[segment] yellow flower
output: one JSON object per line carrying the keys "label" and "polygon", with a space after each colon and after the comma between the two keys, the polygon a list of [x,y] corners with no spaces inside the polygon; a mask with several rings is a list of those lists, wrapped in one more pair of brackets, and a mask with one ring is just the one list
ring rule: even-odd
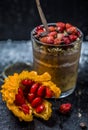
{"label": "yellow flower", "polygon": [[51,77],[47,72],[41,75],[38,75],[37,72],[33,71],[29,72],[28,71],[24,71],[19,74],[17,73],[13,74],[15,75],[9,76],[5,79],[4,85],[3,83],[2,87],[2,91],[1,89],[2,97],[3,101],[5,101],[8,108],[8,109],[12,111],[14,115],[18,117],[20,121],[24,120],[25,121],[32,121],[33,119],[33,115],[37,116],[38,117],[45,119],[43,120],[48,120],[50,117],[52,113],[52,109],[51,108],[52,104],[47,101],[48,100],[43,99],[43,104],[44,102],[45,107],[44,111],[41,113],[37,113],[35,109],[36,108],[32,108],[31,103],[30,104],[27,100],[26,102],[29,108],[29,113],[25,114],[24,111],[21,110],[19,106],[15,104],[15,97],[17,93],[18,95],[18,88],[20,87],[22,80],[27,79],[29,79],[35,82],[42,83],[42,85],[47,86],[53,91],[55,97],[57,98],[59,97],[61,92],[60,89],[61,88],[56,87],[56,85],[51,81]]}

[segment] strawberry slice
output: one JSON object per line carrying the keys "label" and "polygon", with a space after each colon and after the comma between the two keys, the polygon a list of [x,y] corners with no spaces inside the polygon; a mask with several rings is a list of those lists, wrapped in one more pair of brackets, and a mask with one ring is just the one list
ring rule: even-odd
{"label": "strawberry slice", "polygon": [[44,97],[45,96],[45,92],[46,90],[45,86],[41,85],[38,89],[37,91],[37,95],[41,97]]}
{"label": "strawberry slice", "polygon": [[34,108],[38,107],[42,102],[42,98],[41,97],[37,97],[32,101],[31,106]]}
{"label": "strawberry slice", "polygon": [[36,109],[37,114],[38,113],[42,113],[45,109],[45,105],[44,104],[40,104]]}
{"label": "strawberry slice", "polygon": [[25,105],[25,100],[23,96],[19,94],[16,94],[15,97],[15,104],[19,106],[23,105],[24,103]]}

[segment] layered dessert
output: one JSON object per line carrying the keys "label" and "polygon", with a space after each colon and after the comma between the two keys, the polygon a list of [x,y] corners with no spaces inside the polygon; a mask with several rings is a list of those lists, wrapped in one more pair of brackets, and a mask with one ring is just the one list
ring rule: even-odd
{"label": "layered dessert", "polygon": [[78,70],[78,65],[79,61],[80,53],[82,38],[82,34],[80,30],[74,26],[68,23],[58,22],[56,23],[48,24],[48,29],[49,31],[47,33],[43,25],[41,25],[37,27],[33,30],[31,34],[33,50],[33,69],[37,71],[39,75],[40,74],[43,74],[41,73],[47,72],[52,76],[52,80],[57,86],[61,88],[62,93],[69,92],[67,91],[71,92],[74,90],[76,83],[77,76]]}

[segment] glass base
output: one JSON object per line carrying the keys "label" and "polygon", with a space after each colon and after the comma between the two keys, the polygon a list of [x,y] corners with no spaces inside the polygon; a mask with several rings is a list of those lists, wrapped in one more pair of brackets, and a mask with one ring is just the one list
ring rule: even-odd
{"label": "glass base", "polygon": [[70,95],[74,92],[75,88],[74,86],[73,89],[67,90],[69,91],[62,92],[59,98],[64,98]]}

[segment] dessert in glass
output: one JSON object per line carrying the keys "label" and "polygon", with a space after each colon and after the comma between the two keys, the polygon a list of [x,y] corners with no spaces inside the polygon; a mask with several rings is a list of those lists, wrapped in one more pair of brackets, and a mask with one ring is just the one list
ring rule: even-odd
{"label": "dessert in glass", "polygon": [[78,71],[79,59],[80,57],[81,45],[83,38],[82,32],[76,27],[68,23],[58,22],[54,23],[52,23],[48,24],[48,33],[46,33],[46,31],[43,25],[38,26],[33,29],[31,33],[32,46],[33,50],[33,69],[39,73],[37,74],[43,74],[44,72],[48,72],[52,77],[52,81],[59,87],[60,87],[62,92],[60,98],[66,97],[67,96],[71,94],[74,90],[76,86],[77,77]]}

